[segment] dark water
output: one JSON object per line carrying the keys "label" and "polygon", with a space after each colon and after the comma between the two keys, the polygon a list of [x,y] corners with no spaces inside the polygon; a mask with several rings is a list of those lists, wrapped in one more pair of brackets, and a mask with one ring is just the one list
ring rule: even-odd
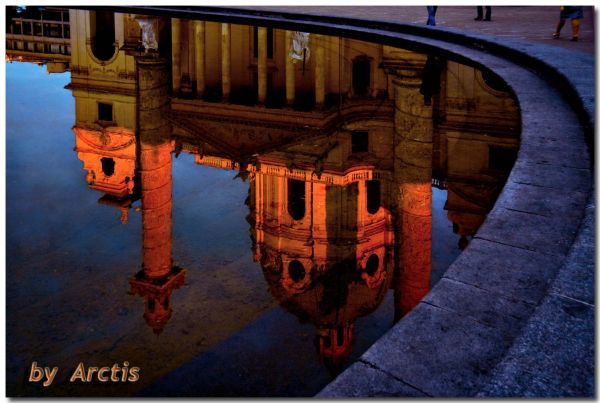
{"label": "dark water", "polygon": [[[75,93],[63,87],[73,81],[71,73],[47,74],[45,67],[27,63],[6,63],[7,237],[7,395],[12,396],[133,396],[313,396],[360,355],[406,313],[396,299],[405,289],[395,267],[402,246],[394,239],[404,236],[406,246],[417,243],[408,230],[399,231],[395,184],[387,179],[371,180],[377,187],[376,207],[376,215],[364,215],[359,205],[365,181],[319,187],[319,180],[302,182],[297,194],[286,193],[275,183],[283,179],[290,193],[295,184],[267,172],[267,166],[287,170],[315,169],[315,163],[306,169],[306,161],[322,153],[331,138],[324,134],[257,152],[249,159],[249,177],[241,179],[239,169],[211,168],[209,159],[229,160],[206,140],[172,131],[166,156],[173,162],[168,175],[158,179],[168,181],[170,220],[163,232],[153,232],[148,206],[143,204],[153,190],[143,173],[145,157],[160,153],[154,145],[143,151],[143,127],[138,125],[135,186],[131,195],[117,197],[88,186],[83,162],[78,157],[73,126],[81,127],[85,110],[75,106]],[[474,158],[468,148],[462,151],[460,141],[442,148],[447,163],[434,174],[427,216],[404,224],[431,222],[424,250],[432,253],[415,252],[415,262],[426,261],[420,287],[434,285],[475,232],[505,177],[496,171],[465,180],[468,163],[452,171],[455,158]],[[140,376],[137,382],[68,381],[79,362],[88,367],[140,367]],[[56,378],[48,388],[29,380],[33,361],[39,366],[58,367]],[[358,153],[350,163],[393,173],[389,160]],[[151,260],[171,259],[171,274],[149,281],[147,275],[153,270]],[[339,148],[349,143],[349,133],[335,134]],[[293,222],[292,200],[298,199],[301,218]],[[240,136],[220,137],[234,145]],[[157,257],[146,250],[151,243],[156,246]],[[145,285],[136,291],[136,278]],[[472,141],[486,142],[485,136]]]}

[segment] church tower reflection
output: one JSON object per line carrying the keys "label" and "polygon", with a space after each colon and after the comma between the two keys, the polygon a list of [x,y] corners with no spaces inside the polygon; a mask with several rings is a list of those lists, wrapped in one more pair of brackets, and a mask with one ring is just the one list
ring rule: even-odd
{"label": "church tower reflection", "polygon": [[[74,129],[78,158],[83,161],[89,188],[105,193],[99,202],[118,207],[121,211],[121,222],[126,223],[131,204],[141,198],[142,223],[142,269],[130,279],[130,293],[141,296],[144,300],[145,309],[144,318],[155,333],[160,334],[172,313],[171,294],[185,283],[185,270],[172,265],[172,214],[171,129],[165,118],[170,81],[168,63],[158,57],[158,52],[139,52],[140,27],[134,16],[119,13],[70,10],[72,32],[85,32],[87,41],[80,36],[71,37],[73,51],[71,60],[72,80],[68,87],[73,91],[76,108],[76,122]],[[101,28],[111,30],[112,40],[107,42],[104,34],[89,28],[92,21],[108,22]]]}
{"label": "church tower reflection", "polygon": [[[251,174],[249,202],[255,260],[260,263],[272,294],[288,310],[302,320],[309,320],[316,327],[315,344],[321,360],[332,373],[338,373],[352,349],[356,318],[368,315],[380,305],[392,279],[393,269],[393,233],[392,216],[388,209],[389,173],[373,165],[353,162],[352,143],[352,132],[336,133],[334,143],[325,136],[289,147],[288,152],[293,151],[294,167],[289,169],[289,155],[284,150],[257,156],[257,163],[250,168]],[[323,150],[330,150],[326,158],[309,164],[310,155],[324,155]]]}

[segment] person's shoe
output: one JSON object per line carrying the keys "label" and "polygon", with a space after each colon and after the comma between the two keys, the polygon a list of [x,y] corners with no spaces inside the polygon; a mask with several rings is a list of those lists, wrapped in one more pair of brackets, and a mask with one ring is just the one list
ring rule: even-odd
{"label": "person's shoe", "polygon": [[491,18],[485,18],[484,21],[491,21]]}
{"label": "person's shoe", "polygon": [[484,18],[477,16],[479,17],[474,18],[475,21],[480,21]]}
{"label": "person's shoe", "polygon": [[558,39],[560,38],[560,34],[559,32],[555,32],[555,34],[554,32],[552,36],[553,38],[554,39]]}
{"label": "person's shoe", "polygon": [[574,37],[572,37],[570,41],[575,42],[579,41],[578,40],[578,37],[576,36]]}

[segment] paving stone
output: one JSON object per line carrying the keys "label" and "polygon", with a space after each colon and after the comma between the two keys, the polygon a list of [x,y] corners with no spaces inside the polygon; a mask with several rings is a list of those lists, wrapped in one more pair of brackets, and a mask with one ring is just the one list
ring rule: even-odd
{"label": "paving stone", "polygon": [[416,389],[400,381],[378,369],[359,361],[355,363],[347,369],[325,388],[315,396],[318,398],[361,397],[426,397],[427,395]]}
{"label": "paving stone", "polygon": [[594,367],[595,363],[594,330],[594,306],[555,296],[548,296],[534,314],[522,334],[516,341],[501,364],[495,369],[491,383],[480,392],[480,396],[564,396],[592,397],[594,393]]}
{"label": "paving stone", "polygon": [[507,209],[503,207],[497,207],[489,214],[484,223],[477,232],[476,237],[538,252],[549,255],[566,256],[577,232],[579,221],[582,217],[569,219],[563,216],[548,217]]}
{"label": "paving stone", "polygon": [[503,207],[524,212],[550,217],[557,216],[573,218],[577,219],[581,217],[582,208],[584,207],[588,197],[588,193],[574,191],[567,193],[560,189],[552,188],[547,188],[512,182],[505,185],[501,193],[496,202],[495,206]]}
{"label": "paving stone", "polygon": [[[560,122],[564,118],[562,114],[572,113],[571,109],[564,99],[548,88],[538,91],[527,92],[527,87],[524,87],[525,91],[518,90],[519,94],[518,98],[520,103],[520,108],[523,113],[531,112],[538,120],[542,120],[546,119],[552,121]],[[560,116],[560,120],[556,119]]]}
{"label": "paving stone", "polygon": [[468,247],[457,259],[444,274],[444,278],[460,281],[509,298],[536,304],[542,299],[550,283],[554,277],[562,261],[554,256],[543,255],[539,253],[480,239],[474,239]]}
{"label": "paving stone", "polygon": [[377,367],[429,395],[443,397],[473,396],[492,369],[505,353],[510,343],[497,329],[478,323],[455,312],[449,311],[424,303],[420,304],[379,340],[363,355],[362,360]]}
{"label": "paving stone", "polygon": [[590,190],[592,178],[590,169],[572,168],[547,164],[537,164],[517,159],[509,177],[509,181],[544,187],[561,189],[566,192],[579,191],[584,193]]}
{"label": "paving stone", "polygon": [[491,327],[498,328],[507,338],[516,336],[533,311],[535,306],[513,298],[503,296],[475,286],[447,278],[442,278],[435,287],[422,301],[441,308],[451,310]]}
{"label": "paving stone", "polygon": [[580,397],[592,397],[594,394],[594,386],[588,383],[582,391],[580,384],[574,389],[562,381],[558,382],[553,382],[545,378],[544,374],[536,373],[531,372],[514,361],[504,362],[498,367],[502,372],[487,385],[484,390],[477,394],[477,397],[512,397],[516,398],[529,397],[541,398]]}
{"label": "paving stone", "polygon": [[582,148],[587,150],[587,145],[583,144],[580,148],[568,147],[564,146],[565,141],[559,141],[552,139],[541,137],[530,138],[530,140],[520,146],[519,153],[527,158],[531,163],[544,164],[550,164],[557,167],[584,169],[589,169],[591,166],[590,156],[586,153],[582,153]]}
{"label": "paving stone", "polygon": [[526,94],[539,94],[549,91],[548,84],[538,76],[527,70],[518,67],[513,64],[510,64],[505,66],[487,66],[490,68],[498,75],[502,77],[506,82],[517,94],[518,98],[520,98]]}
{"label": "paving stone", "polygon": [[[530,131],[524,131],[522,135],[536,137],[540,136],[559,139],[574,135],[579,136],[582,129],[581,123],[578,118],[575,112],[570,108],[565,107],[560,114],[560,119],[556,119],[556,109],[554,112],[532,109],[521,110],[521,116],[524,128],[532,130]],[[519,102],[535,102],[537,97],[542,96],[554,96],[556,93],[552,91],[544,94],[540,93],[536,96],[535,94],[519,96]]]}
{"label": "paving stone", "polygon": [[559,272],[551,287],[550,292],[585,302],[591,304],[595,304],[595,230],[594,226],[595,210],[595,203],[590,203],[586,209],[586,215],[582,227],[567,259],[564,266]]}

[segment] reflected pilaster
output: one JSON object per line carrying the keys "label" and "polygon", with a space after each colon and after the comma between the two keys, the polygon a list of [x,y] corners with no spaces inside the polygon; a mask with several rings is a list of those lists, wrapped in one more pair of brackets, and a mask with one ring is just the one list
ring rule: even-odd
{"label": "reflected pilaster", "polygon": [[227,102],[229,99],[231,88],[231,28],[230,24],[222,23],[221,26],[221,70],[222,92],[222,99]]}
{"label": "reflected pilaster", "polygon": [[257,57],[258,83],[258,102],[263,105],[266,101],[267,93],[267,29],[264,27],[258,27],[258,53]]}
{"label": "reflected pilaster", "polygon": [[176,18],[172,18],[171,21],[172,50],[172,79],[173,93],[177,94],[180,88],[181,74],[180,64],[181,62],[181,24],[180,19]]}
{"label": "reflected pilaster", "polygon": [[205,21],[194,21],[195,51],[195,69],[196,89],[197,95],[200,99],[203,96],[205,89]]}
{"label": "reflected pilaster", "polygon": [[317,108],[323,107],[325,102],[325,47],[324,49],[325,41],[325,37],[321,35],[315,35],[315,41],[316,45],[315,54],[315,104]]}

